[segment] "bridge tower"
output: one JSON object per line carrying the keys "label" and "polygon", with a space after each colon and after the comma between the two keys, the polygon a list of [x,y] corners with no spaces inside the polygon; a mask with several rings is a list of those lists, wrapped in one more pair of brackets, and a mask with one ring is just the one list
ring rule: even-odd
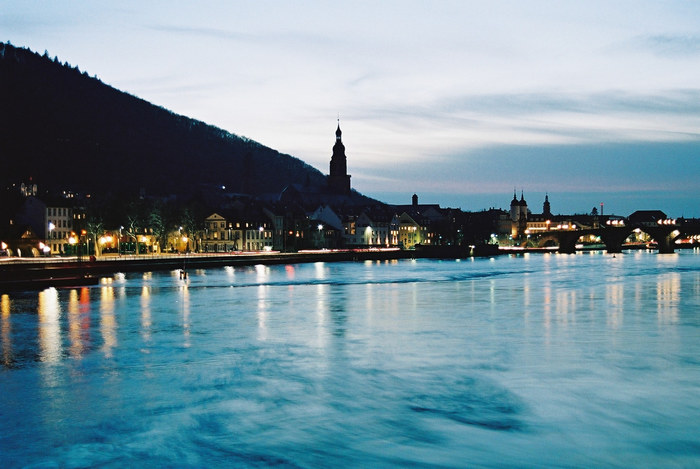
{"label": "bridge tower", "polygon": [[514,239],[523,234],[527,228],[527,220],[528,212],[527,203],[524,199],[524,194],[521,190],[521,196],[520,200],[517,199],[517,195],[514,189],[514,196],[510,206],[510,211],[512,226],[512,236]]}

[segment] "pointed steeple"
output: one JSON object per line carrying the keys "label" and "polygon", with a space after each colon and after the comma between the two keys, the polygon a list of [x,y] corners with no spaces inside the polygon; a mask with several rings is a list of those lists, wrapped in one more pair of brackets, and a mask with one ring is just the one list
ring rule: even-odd
{"label": "pointed steeple", "polygon": [[339,117],[336,133],[336,138],[330,163],[330,170],[328,178],[328,185],[332,192],[344,194],[349,194],[351,191],[350,180],[350,175],[347,174],[347,158],[345,154],[345,148],[341,140],[342,132],[339,125]]}

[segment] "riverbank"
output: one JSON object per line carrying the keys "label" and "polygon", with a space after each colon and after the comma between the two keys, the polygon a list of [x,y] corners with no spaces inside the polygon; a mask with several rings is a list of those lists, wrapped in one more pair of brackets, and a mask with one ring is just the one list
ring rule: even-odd
{"label": "riverbank", "polygon": [[368,249],[366,250],[324,250],[293,253],[270,252],[250,253],[202,253],[155,255],[102,256],[98,258],[5,258],[0,263],[0,291],[34,290],[53,286],[64,287],[97,284],[100,278],[122,272],[138,272],[172,270],[184,270],[230,266],[234,267],[261,264],[288,264],[318,262],[330,262],[402,259],[416,257],[414,252],[395,249]]}
{"label": "riverbank", "polygon": [[110,276],[117,273],[174,270],[187,271],[193,269],[246,266],[259,264],[263,265],[376,260],[388,260],[418,258],[428,258],[451,259],[509,254],[556,252],[557,247],[547,248],[500,247],[487,245],[474,249],[466,250],[462,248],[437,246],[425,247],[412,251],[396,249],[326,250],[306,251],[294,253],[270,252],[242,253],[200,253],[144,255],[105,255],[98,258],[57,257],[27,258],[0,258],[0,292],[24,290],[34,290],[52,287],[70,287],[98,284],[100,278]]}

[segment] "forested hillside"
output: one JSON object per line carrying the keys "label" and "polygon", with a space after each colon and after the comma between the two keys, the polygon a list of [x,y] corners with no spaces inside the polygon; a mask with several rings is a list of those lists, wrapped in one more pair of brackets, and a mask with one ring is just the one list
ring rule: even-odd
{"label": "forested hillside", "polygon": [[69,190],[97,195],[130,196],[144,190],[149,195],[190,195],[207,185],[224,185],[231,191],[254,195],[280,191],[291,183],[325,184],[323,174],[300,160],[210,125],[179,115],[113,88],[73,66],[28,50],[0,43],[0,179],[4,185],[31,179],[43,189]]}

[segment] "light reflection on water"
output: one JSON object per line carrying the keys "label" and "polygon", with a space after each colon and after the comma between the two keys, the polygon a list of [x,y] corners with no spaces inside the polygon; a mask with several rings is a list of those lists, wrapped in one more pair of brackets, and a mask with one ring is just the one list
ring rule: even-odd
{"label": "light reflection on water", "polygon": [[405,261],[269,266],[196,270],[183,280],[177,272],[118,275],[96,287],[1,295],[0,304],[2,366],[0,376],[0,466],[114,466],[154,464],[170,466],[394,467],[399,466],[626,467],[693,466],[700,456],[700,336],[700,252],[686,252],[667,256],[638,252],[613,257],[600,254],[514,256],[464,261]]}
{"label": "light reflection on water", "polygon": [[100,290],[101,294],[99,306],[100,314],[100,330],[103,342],[102,350],[106,358],[111,358],[113,348],[117,346],[117,325],[115,315],[115,294],[113,286],[103,286]]}
{"label": "light reflection on water", "polygon": [[61,345],[60,324],[59,320],[61,312],[58,296],[58,291],[54,288],[50,288],[43,291],[38,294],[38,305],[37,310],[39,327],[38,331],[40,347],[40,360],[43,362],[57,362],[61,357],[62,349]]}
{"label": "light reflection on water", "polygon": [[1,322],[0,327],[2,342],[2,349],[3,365],[6,367],[10,367],[12,360],[12,329],[10,315],[10,297],[6,294],[2,294],[0,297],[0,320]]}
{"label": "light reflection on water", "polygon": [[151,286],[143,285],[141,293],[141,334],[145,342],[149,342],[151,337],[151,328],[152,324],[151,315]]}

